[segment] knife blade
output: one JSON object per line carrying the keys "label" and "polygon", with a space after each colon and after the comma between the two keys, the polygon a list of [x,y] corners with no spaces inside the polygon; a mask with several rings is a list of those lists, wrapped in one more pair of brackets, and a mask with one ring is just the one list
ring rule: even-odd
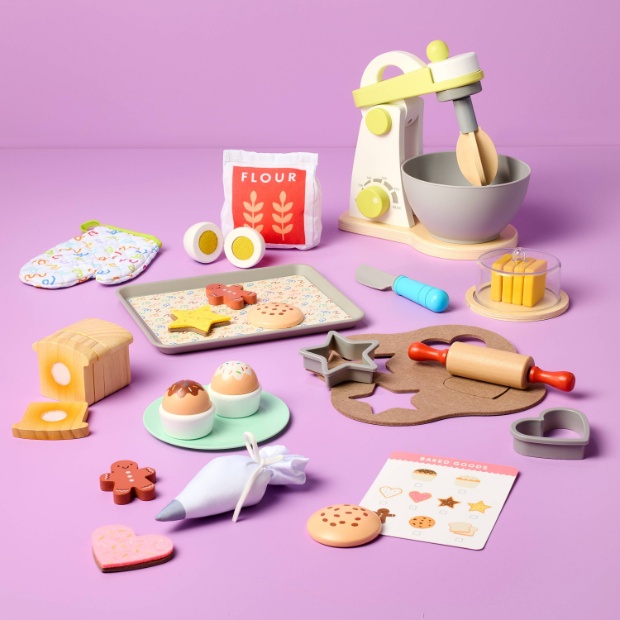
{"label": "knife blade", "polygon": [[356,280],[363,285],[379,290],[387,290],[392,289],[395,293],[435,312],[442,312],[448,307],[449,297],[447,293],[441,289],[425,284],[402,275],[396,276],[367,265],[361,265],[356,272]]}

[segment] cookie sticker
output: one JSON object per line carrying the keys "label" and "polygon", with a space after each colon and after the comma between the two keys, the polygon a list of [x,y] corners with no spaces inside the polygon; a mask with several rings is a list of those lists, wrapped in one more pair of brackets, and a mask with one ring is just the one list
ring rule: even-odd
{"label": "cookie sticker", "polygon": [[470,508],[469,509],[470,512],[479,512],[484,514],[486,510],[492,508],[492,506],[486,505],[483,501],[479,501],[475,503],[469,503]]}
{"label": "cookie sticker", "polygon": [[452,508],[453,510],[456,504],[460,504],[461,502],[454,500],[452,496],[449,497],[444,499],[438,498],[440,508],[442,506],[446,506]]}
{"label": "cookie sticker", "polygon": [[390,513],[389,509],[383,508],[380,509],[376,510],[376,512],[379,517],[381,521],[381,523],[385,523],[388,516],[389,517],[394,517],[397,515]]}
{"label": "cookie sticker", "polygon": [[436,523],[434,519],[430,517],[426,516],[418,516],[409,520],[409,524],[414,528],[419,529],[426,529],[434,527],[435,523]]}
{"label": "cookie sticker", "polygon": [[473,536],[477,530],[479,529],[468,523],[462,522],[452,522],[448,524],[450,532],[462,536]]}
{"label": "cookie sticker", "polygon": [[412,474],[413,479],[424,481],[428,482],[436,479],[437,475],[435,471],[428,469],[415,469]]}
{"label": "cookie sticker", "polygon": [[387,486],[382,486],[379,490],[381,494],[384,497],[388,499],[396,496],[402,493],[402,489],[398,488],[394,488]]}
{"label": "cookie sticker", "polygon": [[409,497],[416,503],[417,503],[430,499],[432,496],[432,494],[426,492],[426,493],[421,492],[417,491],[413,491],[409,493]]}

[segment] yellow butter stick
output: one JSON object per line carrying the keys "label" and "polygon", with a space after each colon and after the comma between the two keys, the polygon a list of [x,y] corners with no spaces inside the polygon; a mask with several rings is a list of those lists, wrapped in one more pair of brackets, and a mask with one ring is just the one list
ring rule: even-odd
{"label": "yellow butter stick", "polygon": [[527,275],[524,277],[523,300],[523,305],[527,307],[532,307],[544,297],[546,284],[546,279],[547,261],[543,259],[535,261],[525,269],[525,274],[534,274],[538,273],[540,275]]}
{"label": "yellow butter stick", "polygon": [[512,259],[512,254],[504,254],[492,264],[491,283],[491,301],[502,302],[502,284],[504,276],[503,276],[496,272],[503,271],[504,265]]}
{"label": "yellow butter stick", "polygon": [[518,274],[524,274],[527,267],[534,263],[536,259],[531,258],[518,262],[514,269],[514,275],[512,289],[512,303],[516,305],[523,305],[523,300],[524,276]]}

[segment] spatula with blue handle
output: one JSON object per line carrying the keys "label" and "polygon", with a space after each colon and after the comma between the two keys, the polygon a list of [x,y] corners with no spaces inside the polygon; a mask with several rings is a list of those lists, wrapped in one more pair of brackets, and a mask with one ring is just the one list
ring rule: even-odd
{"label": "spatula with blue handle", "polygon": [[435,312],[442,312],[447,308],[449,301],[448,293],[440,289],[414,280],[402,275],[395,276],[370,266],[361,265],[356,273],[356,280],[363,285],[380,290],[392,289],[395,293]]}

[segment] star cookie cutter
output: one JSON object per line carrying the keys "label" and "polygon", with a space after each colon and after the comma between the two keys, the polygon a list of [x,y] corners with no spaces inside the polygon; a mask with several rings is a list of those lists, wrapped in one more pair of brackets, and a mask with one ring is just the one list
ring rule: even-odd
{"label": "star cookie cutter", "polygon": [[[589,442],[590,436],[590,428],[586,415],[575,409],[558,407],[544,410],[538,418],[524,418],[513,423],[511,427],[511,432],[514,438],[514,450],[522,455],[543,458],[570,460],[584,459],[585,449]],[[576,438],[565,438],[545,436],[550,430],[565,429],[576,433],[580,436]]]}
{"label": "star cookie cutter", "polygon": [[[304,359],[304,368],[324,377],[327,388],[331,388],[343,382],[350,381],[365,383],[372,383],[377,366],[373,360],[375,350],[379,347],[379,342],[375,340],[361,341],[353,341],[341,336],[337,331],[330,331],[324,344],[320,346],[300,349],[300,353]],[[330,359],[335,352],[346,362],[329,367]]]}

